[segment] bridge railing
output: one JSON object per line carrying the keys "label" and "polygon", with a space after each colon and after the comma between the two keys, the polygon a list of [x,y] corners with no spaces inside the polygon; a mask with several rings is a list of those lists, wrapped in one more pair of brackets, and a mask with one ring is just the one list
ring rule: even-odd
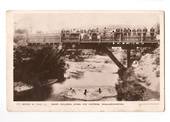
{"label": "bridge railing", "polygon": [[88,34],[84,34],[82,37],[80,34],[76,34],[69,36],[71,35],[66,35],[63,37],[62,38],[61,34],[45,35],[32,35],[28,37],[28,43],[62,43],[60,42],[67,43],[86,43],[93,42],[100,43],[123,42],[128,42],[132,43],[139,42],[148,43],[152,43],[157,42],[157,40],[156,33],[151,34],[149,33],[137,33],[134,35],[132,35],[133,33],[130,35],[127,33],[112,33],[108,34],[107,32],[107,35],[104,35],[96,34],[92,36]]}

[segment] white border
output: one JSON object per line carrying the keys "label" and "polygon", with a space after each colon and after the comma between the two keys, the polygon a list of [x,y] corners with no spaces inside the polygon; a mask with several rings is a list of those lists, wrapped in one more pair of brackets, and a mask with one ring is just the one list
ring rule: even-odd
{"label": "white border", "polygon": [[[76,112],[83,111],[133,111],[164,111],[164,12],[162,11],[8,11],[7,14],[7,65],[7,105],[8,111],[78,111]],[[160,17],[160,29],[161,33],[160,38],[160,68],[160,101],[147,101],[127,102],[123,101],[119,102],[120,101],[112,102],[97,102],[99,101],[91,102],[85,102],[89,105],[83,105],[84,102],[35,102],[14,102],[13,99],[13,48],[13,37],[13,15],[16,13],[49,13],[47,12],[54,13],[74,13],[72,12],[89,13],[91,12],[96,13],[104,13],[102,12],[111,13],[148,13],[152,13],[152,12],[156,13],[161,16]],[[67,104],[81,103],[81,106],[71,105],[62,105],[64,104],[68,103]],[[102,105],[102,103],[113,104],[111,105]],[[100,105],[91,105],[89,104],[94,104],[96,103]],[[54,105],[54,104],[58,103],[58,105]]]}

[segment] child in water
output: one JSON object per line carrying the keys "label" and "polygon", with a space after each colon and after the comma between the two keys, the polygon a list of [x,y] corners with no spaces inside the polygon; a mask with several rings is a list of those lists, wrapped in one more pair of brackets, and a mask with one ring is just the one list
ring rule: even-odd
{"label": "child in water", "polygon": [[87,89],[84,90],[84,94],[86,97],[87,91]]}

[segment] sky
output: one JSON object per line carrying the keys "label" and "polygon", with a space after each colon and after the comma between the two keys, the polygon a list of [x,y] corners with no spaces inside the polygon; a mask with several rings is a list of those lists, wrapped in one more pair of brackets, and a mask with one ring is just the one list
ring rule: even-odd
{"label": "sky", "polygon": [[156,24],[159,23],[160,19],[159,14],[158,12],[142,12],[140,11],[135,13],[135,12],[128,13],[122,12],[116,12],[108,11],[110,12],[104,11],[85,11],[81,12],[77,11],[60,11],[58,12],[27,12],[15,13],[14,16],[14,24],[15,28],[22,28],[30,30],[33,32],[39,31],[50,32],[63,29],[80,28],[86,28],[96,26],[119,25],[138,26],[142,26],[151,27]]}

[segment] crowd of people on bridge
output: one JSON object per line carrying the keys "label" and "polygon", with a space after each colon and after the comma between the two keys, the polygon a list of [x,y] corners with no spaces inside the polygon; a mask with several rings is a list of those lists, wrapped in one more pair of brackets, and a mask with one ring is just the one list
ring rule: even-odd
{"label": "crowd of people on bridge", "polygon": [[61,31],[61,35],[62,39],[74,39],[89,40],[108,40],[106,39],[118,41],[119,40],[128,40],[129,38],[133,39],[132,38],[145,41],[148,37],[152,40],[154,40],[156,37],[157,33],[155,29],[153,27],[149,29],[145,28],[132,29],[128,28],[123,28],[109,29],[105,27],[104,29],[100,30],[98,28],[94,29],[81,29],[63,30]]}

